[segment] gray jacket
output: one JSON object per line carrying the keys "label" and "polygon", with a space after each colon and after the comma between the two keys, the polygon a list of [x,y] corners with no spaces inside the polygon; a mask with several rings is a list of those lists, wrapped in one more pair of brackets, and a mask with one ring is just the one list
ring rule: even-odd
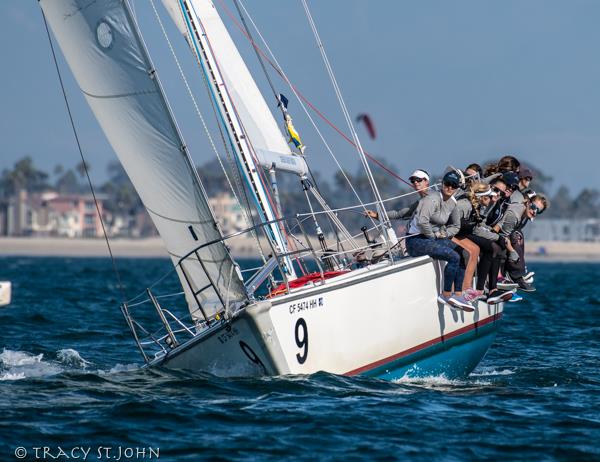
{"label": "gray jacket", "polygon": [[523,194],[520,190],[516,190],[515,192],[514,190],[509,199],[509,200],[511,204],[522,204],[525,200],[525,198]]}
{"label": "gray jacket", "polygon": [[501,235],[508,236],[514,231],[520,231],[526,225],[529,220],[525,215],[526,205],[522,203],[515,203],[510,205],[499,223]]}
{"label": "gray jacket", "polygon": [[452,211],[448,222],[445,229],[447,237],[451,238],[455,236],[459,233],[463,219],[467,219],[470,215],[472,211],[472,204],[465,195],[457,199],[456,205]]}
{"label": "gray jacket", "polygon": [[388,217],[392,220],[397,220],[408,219],[412,218],[420,201],[416,201],[408,207],[403,208],[398,210],[393,210],[387,211]]}
{"label": "gray jacket", "polygon": [[453,196],[444,202],[441,193],[431,193],[419,200],[417,207],[409,228],[409,234],[414,234],[418,233],[430,238],[434,239],[442,227],[446,225],[457,202]]}

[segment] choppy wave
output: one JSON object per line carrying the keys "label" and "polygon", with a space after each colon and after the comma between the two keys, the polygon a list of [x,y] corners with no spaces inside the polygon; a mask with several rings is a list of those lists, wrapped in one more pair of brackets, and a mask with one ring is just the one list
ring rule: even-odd
{"label": "choppy wave", "polygon": [[5,367],[16,367],[27,366],[37,364],[42,362],[43,354],[34,355],[26,352],[3,349],[2,353],[0,353],[0,363]]}
{"label": "choppy wave", "polygon": [[67,366],[85,369],[90,363],[81,357],[79,353],[76,350],[69,348],[65,349],[62,349],[57,352],[57,357],[58,361],[59,361]]}
{"label": "choppy wave", "polygon": [[[0,310],[0,409],[3,427],[11,431],[0,431],[0,447],[15,447],[27,441],[37,444],[60,442],[64,443],[152,445],[161,447],[161,457],[167,460],[231,459],[236,460],[336,460],[351,455],[357,459],[446,460],[599,460],[600,422],[600,383],[598,327],[600,320],[596,292],[600,265],[538,265],[535,269],[538,292],[507,308],[497,339],[479,367],[467,379],[457,380],[441,376],[414,378],[407,376],[394,382],[322,373],[305,376],[224,378],[205,373],[145,368],[119,311],[110,262],[99,259],[8,259],[3,275],[20,287],[10,310]],[[161,260],[120,260],[118,264],[128,293],[150,285],[170,262]],[[56,279],[74,281],[66,290],[55,289]]]}
{"label": "choppy wave", "polygon": [[44,359],[44,353],[35,354],[24,351],[15,351],[4,348],[0,356],[0,380],[20,380],[30,378],[37,378],[56,375],[68,370],[85,369],[89,362],[82,358],[76,350],[70,349],[63,349],[56,351],[56,360]]}
{"label": "choppy wave", "polygon": [[20,380],[26,378],[25,374],[21,372],[22,373],[14,373],[7,372],[0,374],[0,381],[5,381]]}
{"label": "choppy wave", "polygon": [[139,364],[135,364],[131,363],[133,364],[117,364],[112,367],[107,371],[99,370],[96,372],[99,374],[115,374],[119,373],[135,371],[140,369],[140,365]]}
{"label": "choppy wave", "polygon": [[432,389],[445,390],[449,391],[456,390],[463,390],[467,388],[474,388],[488,386],[493,384],[493,382],[489,381],[470,378],[464,379],[450,379],[443,375],[417,377],[405,376],[395,380],[394,383]]}
{"label": "choppy wave", "polygon": [[509,369],[505,369],[497,370],[493,368],[480,368],[470,374],[470,377],[475,377],[498,376],[502,376],[511,375],[515,373],[515,371]]}

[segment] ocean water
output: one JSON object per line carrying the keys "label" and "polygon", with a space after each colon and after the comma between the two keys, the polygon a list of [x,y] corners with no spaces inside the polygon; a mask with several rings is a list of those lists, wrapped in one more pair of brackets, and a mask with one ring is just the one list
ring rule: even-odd
{"label": "ocean water", "polygon": [[[535,264],[537,293],[524,295],[525,301],[507,306],[504,321],[495,343],[476,371],[466,380],[448,380],[442,376],[392,382],[322,373],[308,376],[224,379],[208,374],[141,369],[142,361],[119,310],[115,280],[109,259],[63,258],[1,258],[0,278],[13,281],[13,305],[0,309],[0,461],[23,460],[153,460],[176,461],[218,460],[379,460],[436,461],[497,460],[517,461],[600,460],[600,264]],[[128,297],[149,285],[169,268],[167,260],[122,260],[118,261]]]}

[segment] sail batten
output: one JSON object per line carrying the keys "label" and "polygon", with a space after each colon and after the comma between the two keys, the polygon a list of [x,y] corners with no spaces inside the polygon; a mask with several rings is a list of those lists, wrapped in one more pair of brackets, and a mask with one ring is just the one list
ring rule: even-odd
{"label": "sail batten", "polygon": [[[193,317],[198,317],[198,302],[208,316],[224,308],[221,300],[228,299],[233,305],[246,299],[243,284],[225,245],[220,241],[221,235],[202,187],[140,34],[124,0],[41,0],[40,4],[67,61],[87,101],[155,224],[176,267]],[[193,255],[182,262],[178,256]],[[200,249],[204,244],[213,243]]]}

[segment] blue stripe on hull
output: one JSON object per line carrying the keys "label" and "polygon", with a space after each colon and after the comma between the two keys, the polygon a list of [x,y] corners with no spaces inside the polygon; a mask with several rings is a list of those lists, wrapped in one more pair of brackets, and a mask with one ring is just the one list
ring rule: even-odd
{"label": "blue stripe on hull", "polygon": [[448,340],[444,340],[434,345],[409,355],[397,359],[373,369],[364,372],[360,375],[388,380],[393,380],[405,377],[417,377],[443,376],[449,379],[464,378],[478,365],[495,339],[499,322],[494,322]]}

